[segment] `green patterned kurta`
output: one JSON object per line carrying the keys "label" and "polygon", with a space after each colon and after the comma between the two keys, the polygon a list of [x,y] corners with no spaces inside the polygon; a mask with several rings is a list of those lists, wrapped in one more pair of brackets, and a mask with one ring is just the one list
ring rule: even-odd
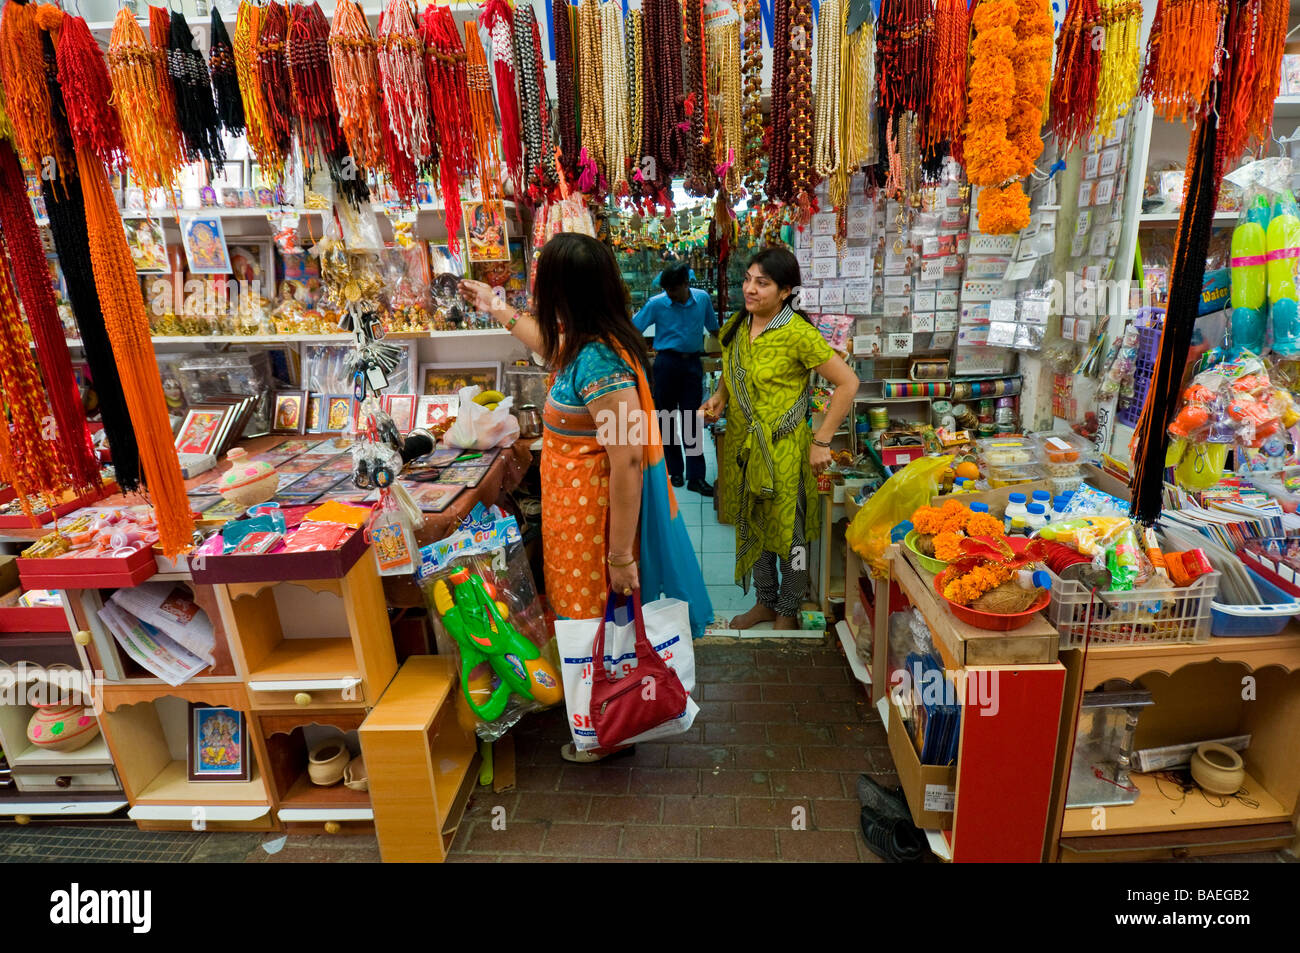
{"label": "green patterned kurta", "polygon": [[729,395],[724,459],[718,465],[729,492],[724,495],[724,517],[736,523],[736,582],[747,587],[751,569],[763,550],[785,558],[791,551],[800,492],[805,494],[803,541],[810,542],[820,534],[820,516],[810,461],[811,431],[807,423],[807,395],[810,371],[834,356],[834,351],[810,323],[786,307],[751,343],[748,317],[743,311],[731,319],[742,322],[723,353],[723,372]]}

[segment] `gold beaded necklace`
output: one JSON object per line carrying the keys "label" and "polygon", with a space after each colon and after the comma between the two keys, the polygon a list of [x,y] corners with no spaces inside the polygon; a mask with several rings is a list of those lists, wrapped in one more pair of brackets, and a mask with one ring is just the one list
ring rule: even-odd
{"label": "gold beaded necklace", "polygon": [[601,75],[602,68],[601,39],[601,17],[599,0],[583,0],[579,8],[579,74],[581,78],[581,142],[590,160],[595,164],[598,177],[604,177],[606,168],[604,108]]}
{"label": "gold beaded necklace", "polygon": [[740,189],[744,148],[740,82],[741,66],[741,25],[738,19],[733,18],[721,25],[708,27],[706,33],[706,47],[708,58],[708,88],[713,107],[710,116],[714,164],[718,167],[728,166],[723,185],[728,193],[735,193]]}
{"label": "gold beaded necklace", "polygon": [[627,85],[625,52],[623,46],[623,32],[620,6],[613,0],[607,0],[600,9],[602,31],[601,36],[603,115],[605,126],[605,149],[606,171],[610,191],[614,192],[627,183],[626,161],[630,151],[628,127],[628,103],[624,91]]}
{"label": "gold beaded necklace", "polygon": [[840,61],[844,31],[847,18],[847,6],[841,6],[839,0],[822,0],[818,18],[822,27],[816,33],[816,67],[815,78],[816,106],[814,132],[814,170],[819,177],[831,176],[841,165],[841,76]]}

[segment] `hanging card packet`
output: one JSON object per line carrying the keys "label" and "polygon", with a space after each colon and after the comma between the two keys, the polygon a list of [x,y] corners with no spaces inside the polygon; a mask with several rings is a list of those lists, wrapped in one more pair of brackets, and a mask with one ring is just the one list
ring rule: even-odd
{"label": "hanging card packet", "polygon": [[405,495],[405,490],[396,485],[383,491],[370,527],[370,534],[379,574],[384,576],[412,574],[415,570],[418,550],[414,536],[412,515],[397,494]]}

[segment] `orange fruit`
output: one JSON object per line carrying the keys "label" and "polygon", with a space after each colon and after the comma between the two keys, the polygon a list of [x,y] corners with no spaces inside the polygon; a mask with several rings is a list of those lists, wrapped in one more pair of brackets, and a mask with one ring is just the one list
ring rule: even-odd
{"label": "orange fruit", "polygon": [[975,463],[968,461],[964,461],[956,465],[955,472],[957,478],[978,480],[980,476],[980,472],[978,467]]}

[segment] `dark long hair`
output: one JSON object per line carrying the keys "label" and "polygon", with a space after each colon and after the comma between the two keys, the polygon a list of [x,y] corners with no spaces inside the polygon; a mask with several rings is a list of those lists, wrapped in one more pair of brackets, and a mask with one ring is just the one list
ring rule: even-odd
{"label": "dark long hair", "polygon": [[648,352],[644,337],[630,321],[627,290],[612,252],[605,244],[589,236],[573,233],[561,233],[548,241],[539,254],[534,291],[537,318],[546,360],[555,369],[563,368],[572,362],[584,345],[596,341],[607,343],[616,353],[622,348],[648,372]]}
{"label": "dark long hair", "polygon": [[[801,287],[802,283],[800,266],[796,257],[789,249],[783,246],[769,246],[762,249],[752,256],[746,266],[746,272],[755,265],[759,266],[766,275],[780,287],[789,287],[792,293],[781,303],[783,307],[794,299],[794,289]],[[721,335],[720,342],[724,347],[729,345],[748,312],[742,307],[731,319]],[[807,315],[795,309],[795,314],[807,321]]]}

